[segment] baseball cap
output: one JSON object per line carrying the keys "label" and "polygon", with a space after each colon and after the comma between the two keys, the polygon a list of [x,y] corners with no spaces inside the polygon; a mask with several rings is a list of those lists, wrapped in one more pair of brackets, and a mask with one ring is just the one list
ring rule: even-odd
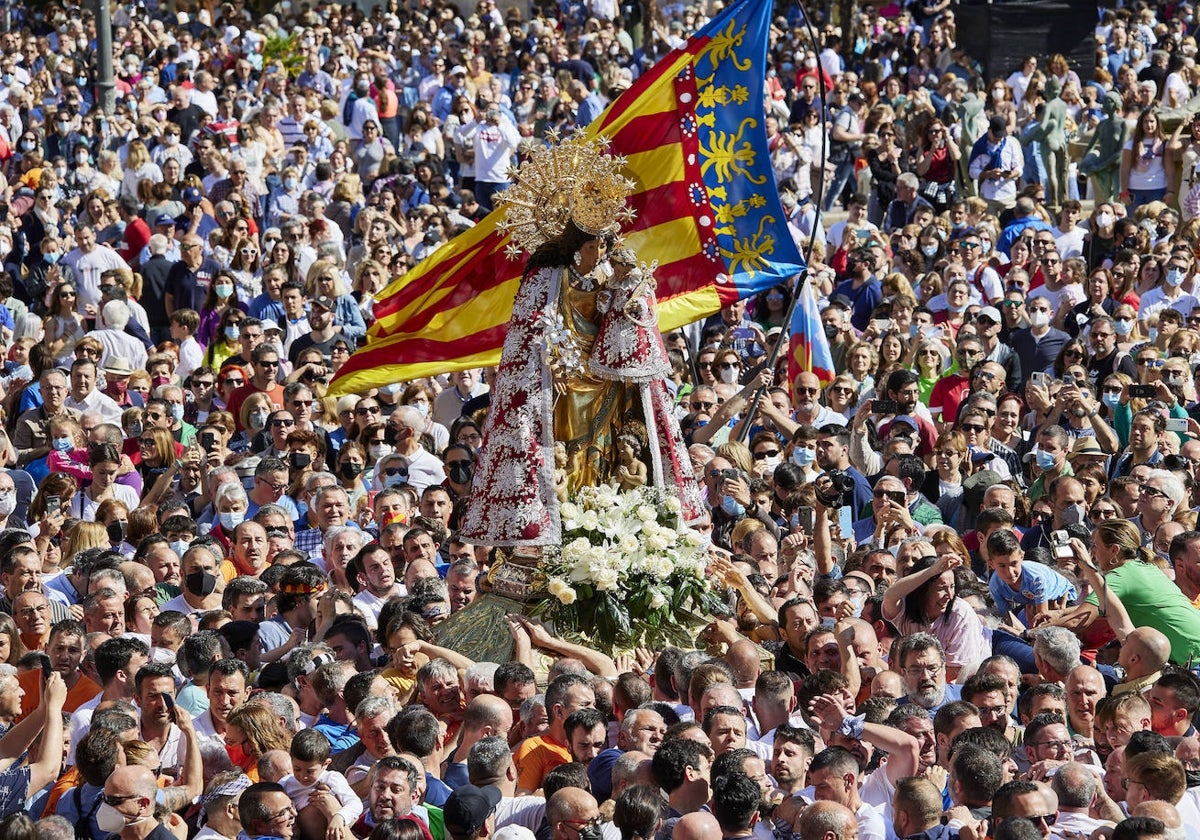
{"label": "baseball cap", "polygon": [[174,226],[176,222],[175,218],[169,214],[165,213],[160,213],[155,219],[154,226],[160,226],[167,225]]}
{"label": "baseball cap", "polygon": [[1000,312],[995,307],[989,306],[985,306],[979,310],[976,316],[976,320],[986,318],[994,324],[1001,324],[1002,320]]}
{"label": "baseball cap", "polygon": [[199,188],[192,186],[183,189],[181,195],[183,202],[187,204],[195,204],[201,202],[203,198],[203,193]]}
{"label": "baseball cap", "polygon": [[262,319],[261,324],[264,334],[271,331],[283,332],[282,328],[272,319]]}
{"label": "baseball cap", "polygon": [[502,797],[499,789],[493,786],[477,787],[469,783],[458,787],[450,794],[443,806],[444,825],[447,833],[456,838],[468,838],[476,835],[488,818],[495,810]]}
{"label": "baseball cap", "polygon": [[461,65],[455,65],[450,71],[448,75],[451,76],[461,74],[465,76],[467,72],[465,68]]}
{"label": "baseball cap", "polygon": [[894,418],[892,422],[893,427],[897,424],[903,423],[915,430],[919,430],[919,423],[910,415],[905,414],[903,415],[899,415]]}
{"label": "baseball cap", "polygon": [[335,302],[331,297],[323,295],[313,298],[311,302],[313,306],[318,306],[331,312],[335,307]]}
{"label": "baseball cap", "polygon": [[992,116],[989,120],[989,129],[992,134],[996,136],[1008,135],[1008,122],[1005,116],[997,114]]}

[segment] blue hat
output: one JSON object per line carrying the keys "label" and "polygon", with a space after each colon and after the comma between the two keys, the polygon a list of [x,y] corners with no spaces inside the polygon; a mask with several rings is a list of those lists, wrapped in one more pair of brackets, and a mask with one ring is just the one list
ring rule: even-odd
{"label": "blue hat", "polygon": [[176,222],[175,218],[169,214],[165,213],[161,213],[156,218],[154,222],[155,226],[175,226]]}

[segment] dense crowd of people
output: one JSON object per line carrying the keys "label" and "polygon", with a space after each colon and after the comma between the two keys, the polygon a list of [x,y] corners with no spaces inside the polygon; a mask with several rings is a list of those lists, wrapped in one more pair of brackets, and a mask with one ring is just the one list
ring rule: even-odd
{"label": "dense crowd of people", "polygon": [[[779,6],[771,33],[764,110],[769,155],[791,234],[806,251],[835,375],[787,374],[789,287],[779,286],[665,336],[670,392],[707,509],[708,574],[725,605],[690,648],[598,652],[516,612],[505,619],[514,652],[502,662],[438,644],[435,628],[480,598],[497,555],[462,538],[495,370],[457,371],[332,399],[329,380],[365,340],[379,294],[393,279],[487,215],[512,166],[549,135],[570,136],[720,10],[715,4],[566,3],[520,8],[394,0],[369,10],[285,0],[269,8],[135,2],[113,7],[116,109],[101,107],[93,11],[59,3],[7,7],[0,37],[0,333],[5,363],[0,379],[0,836],[6,840],[349,840],[793,840],[1188,840],[1200,830],[1200,528],[1200,265],[1200,120],[1178,115],[1200,81],[1191,5],[1142,3],[1100,13],[1094,65],[1073,67],[1061,54],[987,72],[959,46],[949,1],[865,7],[852,21],[803,23],[798,5]],[[842,204],[846,218],[825,226],[816,208]]]}

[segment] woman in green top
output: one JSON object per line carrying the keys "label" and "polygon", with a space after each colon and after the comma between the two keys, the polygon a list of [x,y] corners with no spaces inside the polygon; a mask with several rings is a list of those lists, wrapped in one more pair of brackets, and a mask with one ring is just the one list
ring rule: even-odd
{"label": "woman in green top", "polygon": [[915,366],[919,376],[920,399],[927,407],[933,388],[946,371],[948,361],[950,356],[949,351],[941,341],[930,339],[920,341],[915,351]]}
{"label": "woman in green top", "polygon": [[[1138,529],[1129,520],[1113,519],[1099,523],[1094,534],[1093,555],[1103,573],[1107,594],[1120,599],[1134,627],[1151,626],[1166,635],[1171,644],[1171,661],[1182,666],[1200,661],[1200,613],[1176,585],[1151,561],[1153,556],[1149,549],[1142,547]],[[1101,608],[1105,608],[1094,591],[1083,604],[1066,611],[1055,623],[1070,627],[1081,633],[1099,617]],[[1105,588],[1098,594],[1105,597]]]}

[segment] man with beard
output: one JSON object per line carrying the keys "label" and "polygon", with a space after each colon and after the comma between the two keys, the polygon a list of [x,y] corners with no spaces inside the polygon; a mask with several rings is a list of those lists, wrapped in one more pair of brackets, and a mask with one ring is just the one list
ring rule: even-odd
{"label": "man with beard", "polygon": [[[834,746],[823,750],[815,756],[809,770],[809,778],[817,801],[833,802],[849,809],[858,820],[858,840],[882,840],[886,835],[885,821],[879,811],[862,800],[859,789],[859,778],[861,767],[852,753],[844,748]],[[910,772],[896,778],[914,775]]]}
{"label": "man with beard", "polygon": [[[932,453],[938,437],[938,433],[928,409],[920,399],[920,382],[918,374],[911,370],[903,369],[894,371],[888,375],[885,385],[885,398],[897,402],[897,410],[894,415],[878,415],[873,412],[873,401],[862,401],[852,421],[852,428],[856,436],[865,439],[868,419],[874,416],[880,437],[884,439],[890,436],[892,424],[896,418],[902,417],[916,428],[918,437],[917,455],[926,456]],[[855,452],[862,440],[855,439]]]}
{"label": "man with beard", "polygon": [[784,724],[775,729],[771,765],[771,773],[779,789],[789,796],[797,796],[807,785],[807,773],[814,754],[814,739],[812,731]]}
{"label": "man with beard", "polygon": [[812,372],[802,372],[797,377],[794,388],[794,421],[800,425],[809,425],[819,428],[832,424],[845,425],[847,421],[844,416],[820,404],[819,398],[822,388],[820,380]]}
{"label": "man with beard", "polygon": [[852,478],[854,482],[851,505],[853,517],[857,519],[863,517],[863,511],[869,507],[872,497],[871,487],[866,477],[851,464],[850,455],[850,430],[842,424],[827,424],[819,428],[819,434],[816,444],[816,463],[824,472],[840,471]]}
{"label": "man with beard", "polygon": [[961,687],[946,683],[946,662],[944,650],[939,640],[930,633],[915,633],[903,638],[897,653],[906,694],[903,702],[912,702],[934,714],[945,703],[961,699]]}
{"label": "man with beard", "polygon": [[[351,830],[355,837],[366,838],[381,821],[392,819],[413,819],[413,793],[420,781],[418,769],[408,760],[399,756],[387,756],[377,761],[368,775],[368,789],[365,809]],[[428,832],[423,827],[423,834]]]}

